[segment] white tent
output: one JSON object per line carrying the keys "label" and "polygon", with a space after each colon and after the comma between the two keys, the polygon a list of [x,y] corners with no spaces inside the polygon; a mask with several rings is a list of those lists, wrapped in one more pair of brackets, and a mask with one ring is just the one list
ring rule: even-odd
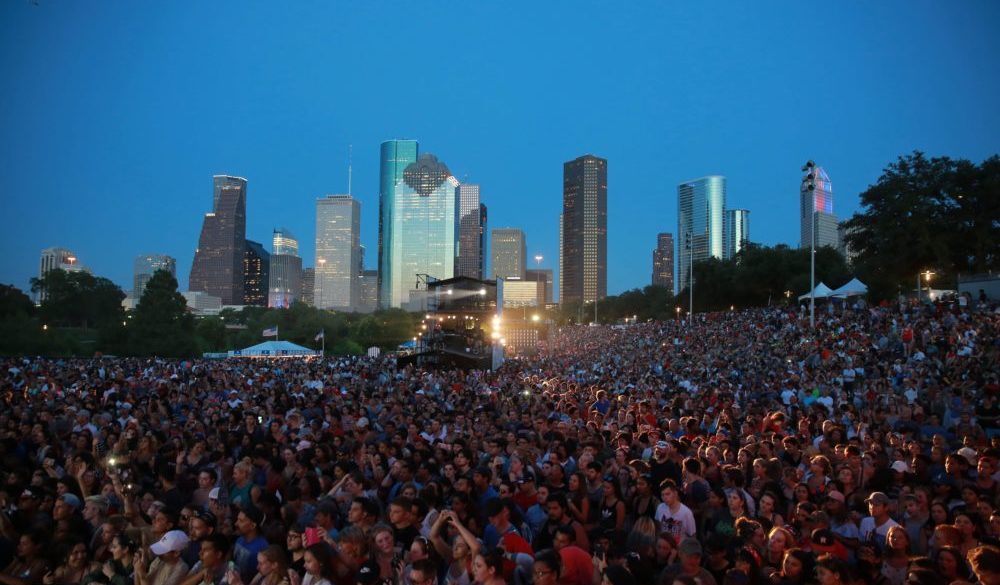
{"label": "white tent", "polygon": [[865,295],[868,291],[867,286],[855,277],[851,281],[833,291],[832,296],[839,298],[844,298],[852,296]]}
{"label": "white tent", "polygon": [[[813,291],[816,299],[820,299],[827,298],[832,295],[833,291],[828,286],[821,282],[816,287]],[[806,293],[799,296],[799,301],[811,298],[810,297],[810,293]]]}
{"label": "white tent", "polygon": [[305,357],[317,356],[320,352],[286,341],[268,341],[240,350],[235,350],[227,352],[229,357],[243,357],[262,358]]}

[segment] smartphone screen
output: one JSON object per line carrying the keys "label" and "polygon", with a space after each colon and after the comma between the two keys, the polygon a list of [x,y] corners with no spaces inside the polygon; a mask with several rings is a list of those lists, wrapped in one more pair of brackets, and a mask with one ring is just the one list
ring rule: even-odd
{"label": "smartphone screen", "polygon": [[305,543],[307,547],[319,543],[321,540],[319,533],[319,529],[315,527],[306,527],[304,535],[305,539]]}

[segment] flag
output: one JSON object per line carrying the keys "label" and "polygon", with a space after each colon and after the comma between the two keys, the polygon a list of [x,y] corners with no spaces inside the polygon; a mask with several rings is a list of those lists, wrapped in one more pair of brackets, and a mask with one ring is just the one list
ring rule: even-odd
{"label": "flag", "polygon": [[276,327],[270,328],[265,329],[262,333],[262,336],[267,337],[277,337],[278,333],[278,330],[277,325]]}
{"label": "flag", "polygon": [[321,339],[325,339],[325,330],[322,330],[315,336],[314,341],[320,341]]}

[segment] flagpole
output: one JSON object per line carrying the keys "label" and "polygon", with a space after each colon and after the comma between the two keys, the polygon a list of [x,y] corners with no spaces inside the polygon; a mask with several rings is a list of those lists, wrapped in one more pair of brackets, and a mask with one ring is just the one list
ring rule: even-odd
{"label": "flagpole", "polygon": [[280,341],[279,330],[279,328],[276,324],[275,331],[275,339],[276,341]]}
{"label": "flagpole", "polygon": [[322,354],[324,358],[325,356],[325,329],[320,332],[324,335],[322,335]]}

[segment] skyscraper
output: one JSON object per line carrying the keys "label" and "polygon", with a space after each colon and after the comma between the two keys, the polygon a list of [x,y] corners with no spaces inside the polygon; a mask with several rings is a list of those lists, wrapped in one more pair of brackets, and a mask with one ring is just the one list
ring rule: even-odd
{"label": "skyscraper", "polygon": [[563,213],[561,219],[561,238],[560,279],[561,302],[589,302],[606,297],[607,293],[607,160],[588,154],[571,161],[564,163]]}
{"label": "skyscraper", "polygon": [[315,269],[311,267],[307,267],[302,270],[301,292],[300,301],[308,306],[313,307],[315,306],[314,288],[315,288]]}
{"label": "skyscraper", "polygon": [[725,217],[725,258],[730,259],[734,257],[744,248],[750,237],[749,224],[749,219],[750,211],[745,209],[727,209]]}
{"label": "skyscraper", "polygon": [[[69,272],[84,271],[88,270],[79,262],[75,253],[68,249],[57,247],[51,247],[42,250],[40,259],[39,272],[39,279],[43,279],[48,272],[52,270],[59,269]],[[46,299],[46,294],[44,290],[38,293],[36,301],[40,303]]]}
{"label": "skyscraper", "polygon": [[370,313],[378,309],[377,302],[377,293],[378,271],[374,270],[363,270],[360,277],[359,296],[359,301],[356,310],[361,313]]}
{"label": "skyscraper", "polygon": [[383,225],[385,236],[382,243],[388,248],[379,252],[382,258],[380,305],[384,307],[408,307],[417,311],[426,295],[426,281],[431,280],[443,280],[454,276],[458,231],[457,188],[459,184],[446,165],[431,154],[421,154],[417,160],[403,169],[402,178],[391,187],[392,199],[388,215],[391,221]]}
{"label": "skyscraper", "polygon": [[403,175],[406,168],[418,159],[418,143],[414,140],[390,140],[382,143],[380,150],[379,234],[378,241],[378,303],[381,308],[393,307],[392,300],[391,284],[393,277],[393,267],[390,261],[390,256],[394,242],[393,227],[397,186],[403,185]]}
{"label": "skyscraper", "polygon": [[270,270],[268,284],[268,295],[267,306],[274,308],[287,308],[300,298],[301,291],[302,265],[302,259],[297,255],[298,241],[292,233],[284,227],[273,230],[272,245],[272,254],[270,258]]}
{"label": "skyscraper", "polygon": [[711,257],[723,259],[725,254],[724,235],[724,211],[726,204],[726,179],[722,176],[708,176],[681,183],[678,187],[678,267],[678,288],[685,289],[689,284],[691,262],[697,263]]}
{"label": "skyscraper", "polygon": [[459,244],[455,270],[455,276],[465,276],[482,280],[482,248],[484,209],[480,202],[480,185],[465,183],[458,186],[459,214]]}
{"label": "skyscraper", "polygon": [[243,303],[244,291],[243,269],[246,225],[246,179],[221,175],[214,177],[213,210],[205,215],[189,279],[189,290],[203,292],[221,298],[223,305],[234,305]]}
{"label": "skyscraper", "polygon": [[515,278],[524,280],[527,267],[526,244],[524,231],[516,228],[494,228],[491,232],[491,278]]}
{"label": "skyscraper", "polygon": [[486,267],[485,263],[487,256],[487,241],[486,236],[488,228],[487,220],[488,218],[487,205],[480,203],[479,208],[479,245],[478,264],[477,269],[480,276],[478,278],[482,279],[486,277]]}
{"label": "skyscraper", "polygon": [[262,244],[251,240],[246,240],[244,263],[244,292],[243,305],[252,306],[267,306],[268,302],[269,272],[270,266],[270,255],[264,248]]}
{"label": "skyscraper", "polygon": [[657,245],[653,252],[653,260],[652,285],[664,287],[673,293],[674,289],[674,241],[673,234],[669,233],[659,233],[657,236]]}
{"label": "skyscraper", "polygon": [[839,247],[838,229],[839,223],[833,212],[833,193],[832,182],[824,169],[811,162],[813,167],[807,166],[800,185],[800,248],[810,248],[812,244],[813,230],[815,230],[815,247],[831,246],[835,249]]}
{"label": "skyscraper", "polygon": [[132,296],[137,302],[141,298],[147,284],[153,274],[159,270],[166,270],[176,278],[176,261],[172,256],[157,254],[138,255],[134,261],[133,287]]}
{"label": "skyscraper", "polygon": [[360,244],[360,202],[349,195],[330,195],[316,200],[316,278],[313,293],[317,308],[345,311],[355,310],[360,298],[359,283],[362,250]]}

